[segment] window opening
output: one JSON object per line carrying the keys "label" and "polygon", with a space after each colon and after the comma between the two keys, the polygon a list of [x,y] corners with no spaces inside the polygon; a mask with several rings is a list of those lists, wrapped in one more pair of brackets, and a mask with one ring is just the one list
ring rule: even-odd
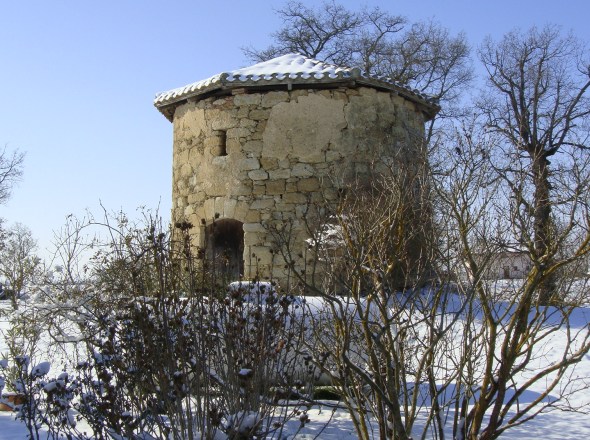
{"label": "window opening", "polygon": [[213,132],[212,153],[215,156],[227,156],[227,140],[226,131],[220,130]]}

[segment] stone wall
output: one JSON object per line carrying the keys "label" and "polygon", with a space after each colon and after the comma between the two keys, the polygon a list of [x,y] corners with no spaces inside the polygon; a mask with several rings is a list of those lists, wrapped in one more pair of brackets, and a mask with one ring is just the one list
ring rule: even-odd
{"label": "stone wall", "polygon": [[[385,171],[401,151],[410,161],[414,153],[415,137],[423,135],[424,117],[411,102],[388,91],[380,91],[368,87],[254,92],[249,89],[234,89],[232,95],[189,101],[177,107],[174,116],[173,197],[173,221],[188,221],[194,225],[193,233],[197,244],[204,247],[207,227],[215,217],[243,221],[244,241],[244,276],[249,279],[258,270],[263,277],[271,276],[279,282],[285,278],[285,262],[282,256],[270,252],[275,244],[268,227],[273,224],[289,222],[294,231],[293,243],[296,254],[303,253],[306,236],[304,221],[310,204],[337,199],[338,189],[355,179],[365,179],[373,172]],[[297,260],[296,268],[304,262]]]}

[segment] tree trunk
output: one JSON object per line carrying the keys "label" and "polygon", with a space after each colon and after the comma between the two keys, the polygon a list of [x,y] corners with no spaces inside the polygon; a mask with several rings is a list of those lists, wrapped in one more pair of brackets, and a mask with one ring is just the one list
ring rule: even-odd
{"label": "tree trunk", "polygon": [[540,265],[540,273],[543,278],[540,284],[538,298],[539,304],[546,305],[556,300],[555,295],[555,275],[546,275],[547,268],[551,266],[553,257],[550,253],[550,245],[552,237],[552,228],[549,175],[549,163],[547,156],[544,152],[536,152],[531,155],[533,161],[532,166],[534,190],[533,220],[534,224],[534,252],[535,262]]}

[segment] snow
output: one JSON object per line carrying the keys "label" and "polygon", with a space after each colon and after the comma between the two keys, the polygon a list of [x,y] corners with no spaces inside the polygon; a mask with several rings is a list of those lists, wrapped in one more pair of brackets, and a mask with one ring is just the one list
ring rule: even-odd
{"label": "snow", "polygon": [[357,68],[352,68],[333,65],[309,58],[297,53],[290,53],[273,59],[255,64],[247,67],[220,73],[199,81],[168,91],[157,94],[153,103],[158,108],[207,91],[222,87],[240,87],[250,85],[286,84],[299,83],[329,82],[353,79],[371,83],[378,83],[383,87],[395,89],[422,101],[430,101],[430,99],[420,93],[394,81],[390,78],[369,76]]}
{"label": "snow", "polygon": [[40,363],[32,369],[31,374],[34,377],[42,377],[47,374],[50,370],[50,363],[45,361]]}
{"label": "snow", "polygon": [[307,58],[299,54],[292,53],[247,67],[217,74],[206,79],[178,88],[158,94],[155,99],[155,104],[159,105],[171,100],[224,81],[240,83],[239,82],[279,79],[278,80],[301,78],[305,79],[316,78],[314,79],[346,77],[352,76],[352,69],[344,68]]}
{"label": "snow", "polygon": [[[299,416],[287,422],[283,431],[283,438],[303,440],[316,438],[321,439],[333,439],[356,438],[350,418],[344,408],[334,406],[335,402],[326,400],[322,405],[313,406],[305,413],[309,419],[302,428]],[[528,423],[508,430],[501,438],[510,439],[536,439],[553,440],[565,438],[590,438],[590,419],[587,414],[553,410],[539,415]],[[0,410],[0,440],[19,439],[27,438],[28,433],[24,424],[16,419],[13,413]],[[549,363],[558,361],[563,352],[565,339],[557,333],[550,344],[540,348],[542,355],[539,359]],[[258,422],[258,415],[253,412],[244,412],[229,416],[227,422],[233,425],[237,431],[244,432]],[[586,355],[576,366],[571,376],[580,378],[582,384],[590,382],[590,355]],[[572,315],[572,330],[582,329],[587,326],[590,318],[590,308],[578,308]],[[590,407],[590,393],[587,389],[569,396],[568,400],[572,407],[580,407],[588,411]],[[67,381],[67,373],[56,374],[57,379],[49,382],[47,386],[51,388],[58,387],[60,382]],[[323,308],[321,299],[309,298],[305,301],[312,309],[319,310]],[[49,371],[49,362],[38,362],[32,370],[40,374],[44,371]],[[541,389],[530,389],[523,398],[528,401],[537,397]],[[66,422],[72,425],[76,423],[75,411],[68,411]],[[0,338],[0,354],[6,352],[7,347],[5,338]],[[0,320],[0,330],[6,330],[8,326],[7,318],[3,316]],[[10,307],[8,303],[0,304],[0,307],[6,310]],[[249,373],[248,369],[244,369],[239,373],[245,376]],[[216,437],[220,440],[225,437],[220,431]],[[22,358],[26,364],[30,360]]]}

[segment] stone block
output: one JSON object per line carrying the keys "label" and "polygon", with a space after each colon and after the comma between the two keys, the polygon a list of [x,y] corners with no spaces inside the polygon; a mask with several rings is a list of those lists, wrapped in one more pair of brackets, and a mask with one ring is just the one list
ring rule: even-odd
{"label": "stone block", "polygon": [[235,196],[247,196],[252,194],[252,181],[248,179],[249,180],[243,181],[241,181],[237,184],[232,186],[231,189],[231,194]]}
{"label": "stone block", "polygon": [[291,177],[291,171],[290,169],[282,168],[277,168],[279,169],[275,169],[268,171],[269,175],[269,179],[273,180],[278,179],[287,179]]}
{"label": "stone block", "polygon": [[299,158],[300,162],[305,163],[312,164],[316,165],[314,164],[324,163],[325,161],[325,155],[324,151],[318,151],[320,150],[309,153],[311,154],[301,155]]}
{"label": "stone block", "polygon": [[233,199],[226,199],[224,200],[223,209],[223,217],[226,218],[234,218],[235,214],[235,210],[237,202],[237,200]]}
{"label": "stone block", "polygon": [[309,93],[308,90],[302,89],[298,89],[300,90],[295,90],[290,93],[291,100],[296,100],[301,97],[304,96],[308,96]]}
{"label": "stone block", "polygon": [[[282,201],[275,202],[275,210],[272,214],[281,214],[285,212],[294,212],[295,208],[295,205],[290,203],[286,203],[284,200],[280,200]],[[278,218],[281,219],[284,217],[280,216]],[[273,215],[273,218],[277,219],[276,218],[276,217]]]}
{"label": "stone block", "polygon": [[258,233],[250,232],[245,232],[244,235],[244,246],[256,246],[261,244],[262,239]]}
{"label": "stone block", "polygon": [[256,170],[260,169],[260,163],[258,159],[254,158],[244,158],[239,161],[237,165],[241,171],[242,170],[247,171]]}
{"label": "stone block", "polygon": [[266,120],[259,122],[255,130],[252,134],[249,139],[252,140],[261,140],[263,139],[266,125]]}
{"label": "stone block", "polygon": [[236,112],[236,119],[237,117],[240,121],[240,125],[242,125],[241,122],[245,120],[246,120],[250,110],[249,106],[241,106],[240,108],[239,106]]}
{"label": "stone block", "polygon": [[241,144],[239,140],[240,139],[233,138],[227,139],[226,137],[226,151],[228,155],[230,155],[235,152],[239,152],[241,149]]}
{"label": "stone block", "polygon": [[278,165],[278,161],[277,160],[273,158],[261,157],[260,159],[261,167],[268,171],[276,169]]}
{"label": "stone block", "polygon": [[216,197],[215,199],[214,210],[216,215],[218,215],[223,218],[224,211],[224,207],[226,199],[223,197]]}
{"label": "stone block", "polygon": [[298,179],[294,179],[292,180],[287,182],[286,185],[285,192],[288,193],[294,193],[298,192],[297,183]]}
{"label": "stone block", "polygon": [[237,126],[239,122],[237,118],[233,117],[228,111],[218,111],[215,116],[211,115],[207,115],[211,122],[211,128],[214,130],[227,130]]}
{"label": "stone block", "polygon": [[228,163],[227,156],[216,156],[212,158],[211,163],[216,167],[218,172],[222,170],[224,170],[225,171],[228,167]]}
{"label": "stone block", "polygon": [[315,191],[310,193],[310,200],[312,204],[320,204],[320,205],[324,203],[326,199],[324,193],[319,191]]}
{"label": "stone block", "polygon": [[333,188],[329,187],[331,188],[324,188],[323,195],[324,199],[330,201],[337,200],[339,197],[339,193],[337,189]]}
{"label": "stone block", "polygon": [[260,216],[260,212],[256,210],[248,210],[246,215],[244,217],[244,221],[247,222],[260,222],[261,218]]}
{"label": "stone block", "polygon": [[302,204],[307,202],[307,198],[305,194],[298,192],[292,192],[290,193],[285,193],[283,196],[283,201],[286,203],[298,204]]}
{"label": "stone block", "polygon": [[266,185],[262,182],[264,181],[258,181],[254,183],[252,187],[252,194],[256,196],[265,195],[266,193]]}
{"label": "stone block", "polygon": [[270,195],[274,195],[283,194],[285,191],[285,183],[284,179],[281,179],[277,180],[269,180],[266,184],[266,194]]}
{"label": "stone block", "polygon": [[245,118],[240,119],[240,126],[243,127],[247,127],[251,129],[255,127],[257,125],[257,121],[252,120],[244,117]]}
{"label": "stone block", "polygon": [[251,119],[257,121],[264,120],[268,119],[270,114],[270,110],[264,109],[254,109],[249,112],[249,119]]}
{"label": "stone block", "polygon": [[205,220],[210,221],[214,219],[215,213],[215,198],[211,198],[206,200],[205,201],[203,205],[203,212]]}
{"label": "stone block", "polygon": [[245,152],[250,152],[258,154],[262,151],[263,145],[263,143],[259,140],[252,140],[245,142],[241,149]]}
{"label": "stone block", "polygon": [[320,184],[318,179],[314,177],[309,177],[311,178],[301,179],[297,184],[298,191],[303,192],[307,192],[316,191],[320,188]]}
{"label": "stone block", "polygon": [[248,233],[253,232],[260,233],[264,233],[267,231],[266,230],[262,224],[258,223],[244,223],[243,226],[243,230],[246,234],[247,231]]}
{"label": "stone block", "polygon": [[314,167],[312,165],[304,163],[298,163],[293,166],[293,167],[291,171],[291,176],[295,177],[304,178],[310,177],[314,175],[315,173]]}
{"label": "stone block", "polygon": [[270,211],[268,210],[264,210],[266,211],[261,212],[261,221],[268,221],[272,219],[272,216]]}
{"label": "stone block", "polygon": [[269,198],[267,199],[261,199],[255,200],[251,203],[250,208],[250,209],[254,210],[258,210],[269,209],[273,208],[275,203],[273,198]]}
{"label": "stone block", "polygon": [[234,128],[228,129],[226,134],[227,138],[244,138],[250,136],[252,132],[250,128],[244,127],[236,127]]}
{"label": "stone block", "polygon": [[192,166],[188,163],[184,163],[181,168],[180,171],[180,176],[183,177],[187,177],[193,174],[193,170]]}
{"label": "stone block", "polygon": [[234,96],[234,106],[256,105],[256,106],[260,104],[262,96],[258,93],[254,93],[256,94],[242,94]]}
{"label": "stone block", "polygon": [[218,107],[227,108],[231,108],[231,98],[229,97],[224,97],[222,98],[215,99],[214,97],[211,103],[212,107],[215,107],[220,108]]}
{"label": "stone block", "polygon": [[268,180],[268,173],[265,171],[261,169],[256,169],[258,170],[253,170],[249,172],[248,173],[248,177],[254,181]]}
{"label": "stone block", "polygon": [[289,93],[285,91],[275,91],[273,92],[269,92],[264,94],[261,101],[261,106],[266,108],[271,107],[281,102],[289,101]]}
{"label": "stone block", "polygon": [[190,204],[188,206],[187,205],[183,211],[183,215],[186,219],[187,218],[194,213],[194,205]]}

